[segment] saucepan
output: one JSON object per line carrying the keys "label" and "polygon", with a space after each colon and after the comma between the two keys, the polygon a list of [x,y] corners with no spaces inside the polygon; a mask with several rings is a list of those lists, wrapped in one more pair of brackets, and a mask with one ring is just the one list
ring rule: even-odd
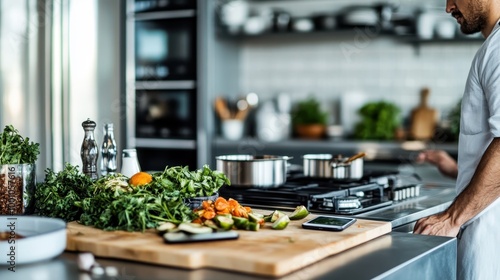
{"label": "saucepan", "polygon": [[321,154],[307,154],[303,156],[303,161],[304,175],[309,177],[322,178],[329,178],[343,180],[355,180],[363,178],[363,158],[366,154],[362,152],[350,157],[345,157],[341,155]]}
{"label": "saucepan", "polygon": [[231,187],[246,187],[269,188],[277,187],[286,181],[288,162],[292,157],[285,156],[265,155],[260,156],[248,155],[222,155],[216,157],[217,170],[224,173],[227,176],[231,183]]}

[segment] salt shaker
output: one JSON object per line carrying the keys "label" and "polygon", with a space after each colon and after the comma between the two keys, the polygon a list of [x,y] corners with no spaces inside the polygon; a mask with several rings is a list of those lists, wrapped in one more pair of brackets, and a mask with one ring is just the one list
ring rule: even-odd
{"label": "salt shaker", "polygon": [[117,151],[116,142],[114,138],[114,129],[112,123],[104,124],[104,136],[103,143],[101,149],[100,170],[102,176],[109,174],[114,174],[117,170]]}
{"label": "salt shaker", "polygon": [[122,167],[120,173],[128,177],[130,177],[135,174],[141,171],[137,156],[137,152],[136,149],[124,149],[122,155]]}
{"label": "salt shaker", "polygon": [[97,124],[93,121],[88,119],[81,124],[83,128],[85,133],[83,141],[81,148],[81,156],[83,165],[82,168],[83,173],[88,176],[92,179],[98,179],[97,170],[98,146],[94,136],[94,131]]}

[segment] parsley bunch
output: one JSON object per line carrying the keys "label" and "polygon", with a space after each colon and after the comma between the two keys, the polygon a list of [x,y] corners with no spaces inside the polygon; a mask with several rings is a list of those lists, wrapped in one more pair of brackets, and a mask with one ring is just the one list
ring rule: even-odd
{"label": "parsley bunch", "polygon": [[0,133],[0,164],[34,164],[36,161],[40,153],[39,148],[39,144],[37,143],[30,142],[28,137],[23,138],[15,128],[11,125],[7,125],[2,133]]}
{"label": "parsley bunch", "polygon": [[60,218],[66,221],[71,221],[78,220],[83,211],[80,204],[83,199],[92,195],[91,190],[92,180],[87,176],[80,172],[78,166],[73,166],[67,163],[62,171],[56,173],[48,168],[46,171],[45,181],[38,184],[35,190],[35,208],[38,215],[52,217]]}

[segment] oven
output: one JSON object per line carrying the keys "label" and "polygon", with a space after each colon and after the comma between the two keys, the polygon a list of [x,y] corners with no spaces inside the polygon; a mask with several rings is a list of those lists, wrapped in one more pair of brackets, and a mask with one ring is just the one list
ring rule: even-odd
{"label": "oven", "polygon": [[156,11],[181,10],[194,9],[196,8],[196,1],[190,0],[135,0],[134,7],[135,12],[138,13]]}
{"label": "oven", "polygon": [[[178,5],[163,6],[159,8],[158,4],[148,6],[157,7],[152,11],[153,8],[146,9],[147,12],[135,13],[135,76],[137,81],[177,81],[181,80],[190,81],[196,80],[196,36],[197,25],[195,5],[196,1],[188,1],[177,1]],[[136,6],[140,3],[161,2],[163,1],[138,1]],[[176,3],[176,1],[165,1],[170,2]]]}
{"label": "oven", "polygon": [[166,166],[182,165],[193,169],[197,167],[198,155],[198,95],[197,74],[198,70],[197,47],[198,27],[197,0],[130,0],[131,5],[127,6],[131,9],[128,19],[129,27],[127,44],[129,48],[127,56],[133,63],[127,63],[128,83],[133,86],[127,87],[127,101],[133,106],[127,106],[127,145],[136,149],[142,170],[153,171],[163,171]]}
{"label": "oven", "polygon": [[146,90],[136,90],[136,118],[135,129],[137,138],[174,139],[185,139],[196,140],[196,120],[197,116],[196,107],[196,94],[195,90],[185,89],[172,89],[154,90],[150,89]]}

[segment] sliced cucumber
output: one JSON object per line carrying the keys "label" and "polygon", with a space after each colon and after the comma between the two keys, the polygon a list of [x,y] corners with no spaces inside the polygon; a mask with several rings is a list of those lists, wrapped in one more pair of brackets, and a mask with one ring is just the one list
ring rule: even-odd
{"label": "sliced cucumber", "polygon": [[292,214],[290,214],[289,218],[292,220],[297,220],[302,219],[309,215],[309,211],[307,209],[304,205],[299,205],[301,206],[297,206],[295,210]]}
{"label": "sliced cucumber", "polygon": [[260,224],[255,222],[248,222],[246,229],[247,230],[254,231],[258,231],[260,228]]}
{"label": "sliced cucumber", "polygon": [[281,217],[273,223],[272,228],[273,229],[280,230],[285,229],[288,225],[290,221],[290,218],[286,215]]}
{"label": "sliced cucumber", "polygon": [[156,227],[157,231],[162,234],[166,232],[176,228],[177,226],[176,224],[169,222],[162,222]]}
{"label": "sliced cucumber", "polygon": [[234,223],[233,219],[224,215],[217,215],[214,219],[216,224],[221,228],[225,230],[230,230],[232,227]]}
{"label": "sliced cucumber", "polygon": [[282,217],[287,215],[286,214],[278,210],[275,210],[271,215],[270,222],[274,223],[276,221]]}
{"label": "sliced cucumber", "polygon": [[261,215],[256,214],[258,213],[249,213],[248,216],[248,218],[250,222],[254,222],[259,224],[263,224],[264,222],[263,216]]}
{"label": "sliced cucumber", "polygon": [[203,222],[203,226],[204,225],[211,228],[215,230],[218,230],[219,229],[217,224],[212,220],[207,220]]}
{"label": "sliced cucumber", "polygon": [[180,223],[178,227],[179,230],[190,234],[194,234],[209,233],[213,232],[213,229],[209,227],[202,225],[194,223]]}
{"label": "sliced cucumber", "polygon": [[234,226],[238,229],[246,229],[249,222],[249,220],[245,218],[241,217],[234,217],[234,216],[232,217],[234,224]]}

